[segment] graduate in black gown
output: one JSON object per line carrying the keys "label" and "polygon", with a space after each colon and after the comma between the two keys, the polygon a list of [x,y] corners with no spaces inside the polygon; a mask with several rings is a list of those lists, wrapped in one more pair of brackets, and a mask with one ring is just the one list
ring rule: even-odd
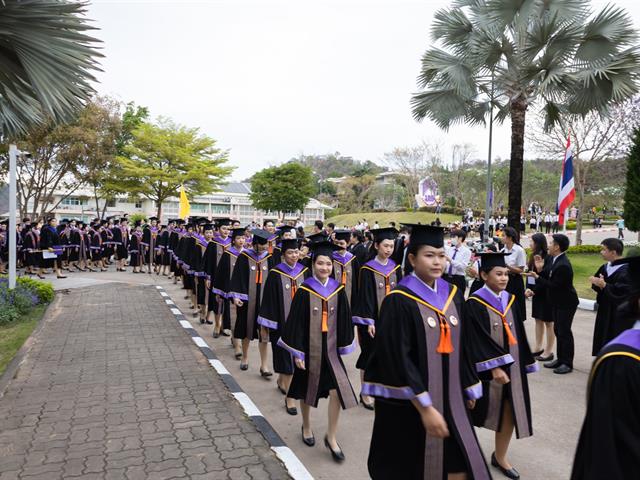
{"label": "graduate in black gown", "polygon": [[[299,254],[298,239],[283,239],[280,245],[281,260],[283,261],[272,268],[265,283],[263,299],[260,305],[260,312],[257,320],[261,327],[268,329],[272,348],[273,366],[275,372],[279,374],[277,381],[277,387],[284,395],[288,391],[294,371],[293,358],[289,352],[277,344],[281,335],[291,308],[292,301],[298,288],[302,285],[308,269],[298,262]],[[297,414],[294,398],[285,398],[285,410],[292,415]]]}
{"label": "graduate in black gown", "polygon": [[[237,317],[237,309],[232,303],[228,294],[230,290],[231,277],[238,257],[243,251],[246,239],[245,235],[246,227],[232,229],[230,237],[231,241],[230,245],[226,248],[216,268],[212,283],[211,292],[219,303],[222,303],[222,324],[223,330],[227,330],[234,331]],[[231,342],[234,348],[235,358],[239,361],[242,356],[241,341],[231,335]]]}
{"label": "graduate in black gown", "polygon": [[328,241],[312,242],[312,274],[296,291],[287,320],[278,343],[283,348],[289,351],[294,358],[295,368],[292,381],[287,396],[299,400],[303,418],[302,439],[306,445],[312,446],[316,443],[310,422],[310,407],[317,407],[319,399],[329,397],[328,411],[329,415],[328,430],[324,440],[325,446],[330,449],[333,459],[341,462],[345,457],[336,439],[340,408],[347,409],[357,405],[357,401],[341,357],[355,350],[355,342],[350,309],[343,286],[331,277],[333,267],[332,256],[333,250],[340,248]]}
{"label": "graduate in black gown", "polygon": [[[207,288],[211,290],[218,266],[226,250],[231,245],[231,239],[229,235],[232,221],[226,218],[216,220],[217,231],[215,232],[212,240],[209,244],[205,253],[205,272],[207,276]],[[208,299],[208,320],[213,316],[215,322],[213,332],[213,338],[217,338],[221,335],[226,336],[230,336],[229,330],[223,326],[223,311],[224,299],[212,293]]]}
{"label": "graduate in black gown", "polygon": [[214,225],[211,223],[205,223],[202,227],[202,234],[196,235],[196,252],[195,250],[192,269],[194,273],[195,294],[200,322],[202,324],[214,324],[209,318],[208,311],[210,292],[208,276],[206,269],[207,255],[207,251],[211,252],[209,245],[212,241],[214,236]]}
{"label": "graduate in black gown", "polygon": [[[495,451],[492,455],[491,463],[509,478],[518,479],[519,474],[506,457],[509,444],[515,427],[518,439],[532,436],[531,407],[527,375],[540,369],[530,350],[520,313],[515,303],[515,296],[505,290],[509,281],[509,271],[505,262],[505,253],[482,253],[480,272],[485,285],[473,293],[466,302],[463,317],[463,324],[473,339],[468,345],[471,359],[483,384],[483,396],[477,401],[472,413],[474,424],[495,431]],[[489,344],[491,349],[501,349],[501,357],[485,361],[486,349],[483,344]]]}
{"label": "graduate in black gown", "polygon": [[[51,217],[41,231],[40,240],[40,248],[43,254],[41,266],[43,268],[50,268],[54,269],[58,278],[67,278],[61,274],[61,263],[59,259],[63,255],[63,250],[60,243],[60,239],[57,228],[57,220],[55,217]],[[52,257],[50,258],[43,258],[45,257]]]}
{"label": "graduate in black gown", "polygon": [[626,298],[615,315],[615,322],[628,328],[603,347],[594,361],[589,378],[587,396],[587,409],[576,451],[571,480],[624,480],[638,478],[640,470],[640,256],[634,256],[615,261],[613,265],[628,264],[629,289]]}
{"label": "graduate in black gown", "polygon": [[615,238],[609,238],[601,241],[601,255],[607,262],[599,268],[595,275],[589,278],[592,288],[597,294],[597,308],[592,347],[592,355],[596,356],[602,347],[619,334],[622,330],[615,322],[616,310],[629,293],[627,264],[611,265],[622,257],[624,246],[623,242]]}
{"label": "graduate in black gown", "polygon": [[337,280],[344,286],[346,295],[350,305],[352,305],[352,300],[357,297],[357,287],[360,265],[356,256],[347,250],[351,236],[351,230],[338,230],[333,231],[333,241],[339,248],[333,252],[333,270],[332,277]]}
{"label": "graduate in black gown", "polygon": [[[384,299],[376,325],[376,344],[365,373],[363,392],[376,397],[374,423],[368,462],[369,475],[375,480],[388,479],[419,480],[465,479],[486,480],[491,478],[467,411],[482,394],[482,385],[468,356],[466,345],[468,333],[461,315],[464,301],[457,288],[441,278],[446,266],[443,228],[424,225],[412,225],[407,257],[414,270]],[[503,356],[503,351],[487,343],[483,361],[487,362]]]}
{"label": "graduate in black gown", "polygon": [[158,267],[157,274],[167,276],[170,269],[171,261],[171,255],[169,251],[169,242],[172,231],[175,226],[175,222],[173,220],[169,220],[166,226],[163,226],[158,236],[158,246],[159,250],[158,259]]}
{"label": "graduate in black gown", "polygon": [[151,274],[154,267],[155,255],[157,244],[157,237],[159,230],[157,225],[158,221],[158,217],[149,217],[149,223],[144,226],[143,231],[143,244],[145,252],[143,258],[144,262],[147,266],[147,273]]}
{"label": "graduate in black gown", "polygon": [[142,232],[141,221],[137,220],[134,224],[134,229],[130,236],[130,239],[128,247],[128,252],[130,256],[130,264],[133,268],[133,273],[142,273],[143,259]]}
{"label": "graduate in black gown", "polygon": [[236,307],[237,320],[233,333],[234,338],[242,340],[242,358],[240,367],[242,371],[248,369],[248,351],[251,340],[258,339],[258,343],[261,364],[260,373],[262,377],[267,378],[273,375],[268,366],[268,336],[265,331],[260,332],[260,327],[257,321],[265,283],[269,275],[270,263],[270,255],[268,251],[268,242],[272,235],[267,231],[255,228],[252,232],[252,248],[243,250],[236,261],[232,275],[228,296]]}
{"label": "graduate in black gown", "polygon": [[[374,340],[376,332],[376,322],[383,299],[398,283],[402,277],[401,267],[392,260],[392,256],[398,231],[393,227],[371,230],[374,236],[374,241],[372,247],[373,257],[360,268],[357,282],[358,286],[357,293],[351,302],[353,322],[357,327],[358,339],[361,351],[355,367],[360,370],[362,382],[364,376],[364,372],[374,345]],[[361,393],[360,401],[366,409],[373,410],[373,399]]]}

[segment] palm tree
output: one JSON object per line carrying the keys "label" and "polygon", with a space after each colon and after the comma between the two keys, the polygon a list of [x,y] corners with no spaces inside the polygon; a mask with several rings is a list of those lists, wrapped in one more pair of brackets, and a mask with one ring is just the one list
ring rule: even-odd
{"label": "palm tree", "polygon": [[0,0],[0,139],[25,133],[30,126],[40,124],[50,119],[56,121],[67,120],[94,92],[90,82],[95,81],[91,71],[99,70],[96,59],[101,56],[94,47],[97,40],[87,35],[87,31],[94,29],[84,16],[87,2],[74,2],[63,0]]}
{"label": "palm tree", "polygon": [[511,149],[509,183],[509,224],[517,228],[521,214],[525,115],[530,106],[536,108],[544,118],[546,128],[551,128],[566,114],[584,114],[595,111],[606,115],[609,106],[620,103],[637,93],[640,62],[636,44],[637,34],[627,13],[619,8],[609,5],[593,16],[586,0],[458,0],[449,8],[436,12],[431,34],[436,45],[423,54],[418,82],[421,92],[414,94],[411,101],[413,116],[418,121],[428,118],[445,130],[454,123],[484,124],[491,107],[496,109],[495,121],[501,122],[511,117]]}

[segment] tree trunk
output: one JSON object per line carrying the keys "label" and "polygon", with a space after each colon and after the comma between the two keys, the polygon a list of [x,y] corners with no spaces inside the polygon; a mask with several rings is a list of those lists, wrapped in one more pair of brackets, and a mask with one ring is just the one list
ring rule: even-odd
{"label": "tree trunk", "polygon": [[158,219],[158,224],[161,224],[162,205],[162,203],[161,201],[157,201],[157,213],[156,215]]}
{"label": "tree trunk", "polygon": [[510,105],[511,123],[511,149],[509,179],[508,210],[508,225],[519,231],[522,197],[524,140],[525,126],[525,117],[527,106],[526,99],[520,95],[518,98],[512,101]]}

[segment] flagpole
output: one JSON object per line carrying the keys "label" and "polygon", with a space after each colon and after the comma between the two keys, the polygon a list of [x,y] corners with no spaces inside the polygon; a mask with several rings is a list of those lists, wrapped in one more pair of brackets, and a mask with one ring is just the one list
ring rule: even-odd
{"label": "flagpole", "polygon": [[488,235],[489,229],[489,220],[491,215],[492,193],[491,161],[492,153],[493,116],[493,107],[494,85],[494,74],[492,71],[492,81],[490,105],[489,137],[488,156],[486,190],[485,218],[484,221],[484,230]]}

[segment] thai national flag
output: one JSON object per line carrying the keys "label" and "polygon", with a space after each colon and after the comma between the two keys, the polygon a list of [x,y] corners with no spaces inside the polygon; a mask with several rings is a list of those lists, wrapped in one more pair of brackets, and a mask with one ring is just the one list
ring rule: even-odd
{"label": "thai national flag", "polygon": [[563,162],[562,172],[561,176],[558,200],[559,220],[559,225],[564,225],[565,221],[565,213],[568,208],[575,198],[575,188],[573,170],[573,153],[569,135],[567,141],[567,145],[565,155]]}

